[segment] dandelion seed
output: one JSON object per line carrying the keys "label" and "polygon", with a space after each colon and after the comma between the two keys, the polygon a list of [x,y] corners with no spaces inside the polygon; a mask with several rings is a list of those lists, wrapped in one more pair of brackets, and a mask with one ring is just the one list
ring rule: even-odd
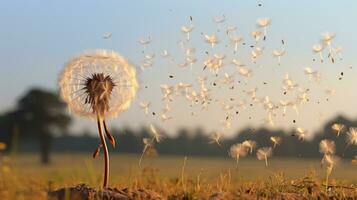
{"label": "dandelion seed", "polygon": [[338,137],[343,130],[344,130],[345,126],[344,124],[336,123],[335,123],[331,126],[332,130],[334,130],[337,136]]}
{"label": "dandelion seed", "polygon": [[251,52],[251,61],[252,63],[256,63],[257,59],[261,56],[263,55],[263,49],[259,47],[254,48]]}
{"label": "dandelion seed", "polygon": [[325,91],[326,94],[330,96],[332,96],[336,94],[336,90],[335,89],[327,88]]}
{"label": "dandelion seed", "polygon": [[277,136],[271,136],[270,139],[273,144],[273,148],[275,148],[282,143],[282,138]]}
{"label": "dandelion seed", "polygon": [[225,22],[227,18],[225,17],[227,16],[223,15],[221,16],[217,16],[213,17],[213,21],[216,23],[221,23]]}
{"label": "dandelion seed", "polygon": [[323,62],[322,50],[324,49],[324,45],[323,47],[321,44],[314,44],[312,48],[314,52],[319,54],[321,63]]}
{"label": "dandelion seed", "polygon": [[213,133],[213,134],[209,136],[210,142],[209,140],[209,144],[216,144],[220,147],[223,148],[220,142],[221,139],[223,135],[221,134],[223,133],[217,132]]}
{"label": "dandelion seed", "polygon": [[340,60],[342,60],[342,49],[343,51],[342,47],[335,47],[337,48],[332,48],[332,52],[337,55]]}
{"label": "dandelion seed", "polygon": [[204,63],[205,68],[207,68],[213,73],[217,74],[220,69],[221,69],[223,65],[223,61],[224,57],[223,56],[222,58],[220,54],[218,58],[217,54],[216,56],[210,57],[205,60]]}
{"label": "dandelion seed", "polygon": [[172,119],[172,117],[167,115],[164,113],[160,115],[161,120],[164,122],[168,121],[168,120]]}
{"label": "dandelion seed", "polygon": [[118,54],[112,51],[104,50],[96,50],[98,51],[86,53],[74,58],[67,63],[60,77],[59,82],[61,96],[68,105],[69,109],[80,116],[88,117],[97,119],[97,123],[101,144],[104,148],[105,162],[104,180],[103,187],[107,187],[109,175],[109,155],[103,131],[103,129],[110,143],[115,147],[115,140],[106,126],[105,119],[116,116],[128,109],[138,89],[138,85],[137,81],[135,68],[122,57]]}
{"label": "dandelion seed", "polygon": [[241,144],[248,149],[249,149],[250,154],[252,154],[253,150],[256,148],[257,144],[255,141],[251,140],[246,140]]}
{"label": "dandelion seed", "polygon": [[144,146],[142,153],[139,160],[139,166],[141,166],[141,163],[143,158],[145,154],[148,150],[148,149],[153,148],[154,148],[154,142],[153,144],[154,137],[153,139],[147,138],[143,138],[143,142]]}
{"label": "dandelion seed", "polygon": [[170,56],[169,52],[167,50],[163,50],[161,54],[162,57],[165,58]]}
{"label": "dandelion seed", "polygon": [[235,144],[230,147],[229,154],[232,158],[236,159],[236,162],[238,168],[239,159],[242,157],[245,157],[246,156],[248,152],[247,153],[247,148],[243,145],[240,143],[236,144]]}
{"label": "dandelion seed", "polygon": [[231,128],[231,121],[227,120],[221,120],[221,122],[224,128],[229,129]]}
{"label": "dandelion seed", "polygon": [[138,42],[145,47],[149,44],[151,43],[151,37],[150,36],[147,38],[143,38],[139,39],[139,41]]}
{"label": "dandelion seed", "polygon": [[349,132],[347,132],[347,144],[350,145],[357,145],[357,127],[350,127],[349,130]]}
{"label": "dandelion seed", "polygon": [[331,45],[332,41],[336,36],[336,34],[334,33],[326,32],[321,34],[321,39],[322,43],[327,45],[329,48],[329,57],[330,55],[333,60],[333,54]]}
{"label": "dandelion seed", "polygon": [[258,18],[256,22],[258,26],[259,27],[260,27],[264,29],[264,40],[265,40],[267,33],[267,26],[270,25],[271,21],[271,19],[269,18],[259,18],[259,20]]}
{"label": "dandelion seed", "polygon": [[187,41],[191,40],[190,39],[190,33],[193,31],[194,27],[195,26],[191,25],[189,26],[183,26],[182,25],[181,30],[185,35],[186,33]]}
{"label": "dandelion seed", "polygon": [[233,43],[235,45],[234,52],[237,52],[238,48],[238,44],[242,41],[242,38],[239,36],[230,36],[230,40],[232,44]]}
{"label": "dandelion seed", "polygon": [[205,42],[211,44],[211,47],[214,48],[214,44],[215,45],[219,42],[217,36],[215,35],[204,35],[205,39]]}
{"label": "dandelion seed", "polygon": [[255,40],[257,44],[258,40],[259,41],[263,34],[261,31],[254,31],[252,32],[251,33],[251,34]]}
{"label": "dandelion seed", "polygon": [[304,129],[300,127],[296,128],[295,131],[294,135],[295,135],[299,138],[297,139],[302,141],[306,139],[305,138],[307,131]]}
{"label": "dandelion seed", "polygon": [[271,147],[265,147],[258,149],[256,155],[258,160],[265,160],[265,164],[267,168],[268,166],[268,158],[272,156],[273,150]]}
{"label": "dandelion seed", "polygon": [[231,33],[236,31],[237,29],[237,27],[235,26],[228,26],[226,32],[227,36],[228,35]]}
{"label": "dandelion seed", "polygon": [[248,78],[252,76],[252,70],[242,66],[238,67],[237,66],[238,72],[241,76],[242,76],[246,78]]}
{"label": "dandelion seed", "polygon": [[319,149],[320,153],[325,154],[333,154],[335,153],[336,145],[335,147],[335,142],[331,140],[325,139],[323,140],[321,140],[319,145]]}
{"label": "dandelion seed", "polygon": [[148,110],[151,104],[150,102],[140,102],[139,106],[140,104],[140,106],[144,111],[146,115],[148,114]]}
{"label": "dandelion seed", "polygon": [[155,137],[156,142],[159,143],[161,142],[164,137],[156,128],[153,124],[150,124],[150,132],[153,136],[154,139]]}
{"label": "dandelion seed", "polygon": [[102,38],[105,39],[110,39],[112,35],[112,33],[106,33],[102,35]]}
{"label": "dandelion seed", "polygon": [[280,66],[281,61],[281,57],[285,54],[285,50],[274,50],[273,52],[273,56],[276,57],[277,57],[278,61],[278,65]]}

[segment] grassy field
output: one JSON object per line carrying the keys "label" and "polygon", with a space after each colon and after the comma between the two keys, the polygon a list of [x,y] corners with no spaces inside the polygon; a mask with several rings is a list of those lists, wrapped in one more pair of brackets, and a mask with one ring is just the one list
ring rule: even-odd
{"label": "grassy field", "polygon": [[[188,157],[184,166],[184,156],[164,156],[145,158],[140,168],[138,164],[140,155],[111,155],[110,186],[120,188],[135,188],[142,187],[149,188],[165,196],[178,193],[196,194],[200,193],[202,198],[208,197],[211,193],[229,191],[247,187],[266,188],[266,184],[293,184],[304,177],[314,181],[318,184],[324,185],[325,169],[320,167],[320,159],[305,159],[301,158],[291,159],[281,159],[277,158],[269,160],[269,167],[265,167],[264,161],[259,161],[253,158],[245,158],[240,160],[238,168],[234,160],[227,158],[195,157]],[[46,191],[66,186],[73,186],[80,183],[84,183],[97,188],[101,187],[102,175],[102,158],[92,159],[90,154],[54,154],[50,165],[46,166],[40,165],[38,155],[26,154],[18,155],[13,157],[2,155],[0,189],[0,199],[46,199]],[[357,183],[356,167],[349,162],[342,160],[332,173],[330,181],[331,184],[349,186]],[[285,189],[274,186],[274,190],[280,191]]]}

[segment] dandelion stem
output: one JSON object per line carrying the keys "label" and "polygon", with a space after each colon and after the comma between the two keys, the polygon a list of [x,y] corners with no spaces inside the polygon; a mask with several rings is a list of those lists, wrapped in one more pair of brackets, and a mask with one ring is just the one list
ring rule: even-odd
{"label": "dandelion stem", "polygon": [[104,135],[102,129],[101,120],[100,122],[100,118],[98,115],[97,119],[97,123],[99,134],[104,151],[104,156],[105,166],[104,175],[103,188],[107,188],[109,176],[109,154],[107,146]]}
{"label": "dandelion stem", "polygon": [[327,172],[326,177],[326,189],[325,187],[327,193],[328,190],[328,182],[329,176],[329,172]]}
{"label": "dandelion stem", "polygon": [[184,192],[186,189],[184,181],[184,176],[185,168],[187,159],[187,155],[186,157],[185,155],[184,160],[181,172],[181,181]]}
{"label": "dandelion stem", "polygon": [[265,162],[267,168],[268,166],[267,156],[265,154]]}

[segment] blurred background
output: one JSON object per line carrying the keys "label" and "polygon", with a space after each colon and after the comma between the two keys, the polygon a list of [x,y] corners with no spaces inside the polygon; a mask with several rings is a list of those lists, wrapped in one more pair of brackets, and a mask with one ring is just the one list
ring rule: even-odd
{"label": "blurred background", "polygon": [[[117,153],[141,153],[143,148],[142,139],[149,136],[148,124],[154,124],[166,137],[164,141],[156,145],[156,153],[164,154],[219,156],[227,156],[226,152],[209,143],[208,136],[217,131],[225,135],[221,145],[226,147],[246,139],[256,140],[259,146],[271,146],[270,136],[280,136],[284,141],[274,155],[285,157],[321,157],[317,147],[322,138],[336,138],[331,129],[332,123],[342,123],[348,126],[357,126],[355,79],[356,72],[354,58],[357,52],[355,47],[357,30],[354,25],[357,14],[355,10],[357,2],[349,1],[313,1],[305,0],[293,2],[268,0],[238,1],[226,3],[219,1],[109,1],[102,2],[72,1],[45,2],[41,1],[0,1],[0,24],[2,28],[0,35],[0,142],[7,145],[6,151],[10,153],[35,153],[40,155],[40,161],[45,164],[51,162],[51,153],[72,152],[92,152],[99,143],[95,122],[69,113],[66,106],[59,97],[58,78],[66,62],[73,57],[89,49],[111,49],[117,51],[132,62],[137,69],[140,86],[136,99],[128,110],[115,119],[111,119],[108,123],[118,143],[117,148],[110,151]],[[207,76],[211,83],[217,78],[202,70],[205,53],[212,48],[203,41],[203,34],[217,34],[221,41],[216,49],[216,53],[223,53],[239,59],[250,67],[254,74],[247,84],[237,84],[243,78],[237,78],[235,85],[240,92],[232,93],[231,91],[212,87],[215,97],[221,101],[234,97],[246,100],[249,106],[251,99],[244,97],[244,91],[257,87],[259,96],[263,97],[268,96],[276,102],[282,99],[281,81],[287,73],[302,87],[310,89],[310,101],[299,109],[299,116],[292,111],[276,116],[276,125],[270,126],[262,122],[267,116],[260,106],[250,106],[246,109],[241,109],[232,121],[231,128],[222,127],[221,121],[226,117],[219,104],[213,105],[206,111],[193,108],[185,101],[178,99],[171,103],[171,120],[161,120],[159,116],[151,113],[159,113],[163,105],[160,85],[165,84],[173,85],[182,82],[195,83],[197,76]],[[256,19],[269,16],[273,23],[268,27],[267,40],[264,44],[265,50],[271,51],[280,47],[280,41],[285,40],[286,52],[279,67],[270,52],[258,63],[250,64],[249,53],[249,45],[255,43],[249,34],[256,29]],[[335,44],[343,47],[342,58],[333,64],[327,59],[322,64],[312,50],[312,46],[320,41],[321,34],[326,31],[336,33]],[[187,37],[179,31],[181,27],[192,23],[195,27],[191,37],[191,46],[196,49],[199,62],[192,69],[181,69],[178,65],[185,58],[179,47],[181,41]],[[223,39],[228,26],[237,26],[237,31],[244,39],[246,46],[238,46],[242,54],[233,55],[231,46]],[[337,141],[337,152],[347,158],[351,158],[357,153],[354,147],[345,150],[345,133]],[[310,81],[303,73],[304,67],[310,67],[322,74],[321,81],[317,83]],[[146,54],[156,54],[155,65],[147,69],[141,70],[142,61]],[[292,136],[296,127],[302,127],[308,130],[307,140],[303,143]],[[143,101],[151,101],[149,116],[145,114],[138,104]],[[170,52],[174,61],[170,62],[159,58],[163,50]],[[143,38],[150,38],[151,42],[144,50],[138,41]],[[224,23],[217,25],[213,19],[218,16],[227,17]],[[328,89],[333,89],[335,95],[329,96],[324,92]]]}

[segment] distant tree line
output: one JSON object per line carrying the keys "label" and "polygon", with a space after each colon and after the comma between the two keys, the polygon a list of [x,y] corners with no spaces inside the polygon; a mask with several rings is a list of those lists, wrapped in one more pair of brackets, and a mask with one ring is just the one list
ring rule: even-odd
{"label": "distant tree line", "polygon": [[[283,130],[272,131],[263,127],[252,131],[253,129],[248,127],[238,132],[233,138],[227,139],[223,139],[221,143],[223,148],[215,144],[209,144],[209,139],[208,134],[201,129],[191,130],[183,128],[179,130],[175,137],[167,137],[161,142],[154,145],[159,154],[193,155],[202,156],[227,156],[227,152],[230,146],[248,139],[256,141],[259,147],[272,146],[270,139],[271,136],[278,136],[282,138],[282,143],[274,151],[274,156],[283,157],[302,157],[306,158],[319,157],[323,156],[319,152],[319,144],[322,139],[330,139],[335,141],[336,145],[336,154],[345,158],[351,158],[357,155],[357,146],[347,146],[346,141],[346,133],[347,129],[337,137],[333,132],[331,128],[332,124],[337,122],[342,123],[349,127],[357,126],[357,121],[352,121],[340,116],[326,123],[321,131],[316,133],[308,133],[315,135],[311,140],[299,141],[297,137],[293,136],[295,129],[285,133]],[[142,139],[150,136],[148,128],[143,128],[139,131],[134,131],[128,128],[121,129],[121,130],[113,128],[112,131],[117,141],[117,148],[111,151],[122,153],[141,153],[144,146]],[[67,151],[92,151],[98,143],[98,138],[88,133],[81,136],[76,136],[68,135],[57,138],[54,142],[54,150],[62,152]]]}
{"label": "distant tree line", "polygon": [[[71,122],[71,118],[66,112],[65,105],[61,102],[56,93],[36,88],[28,91],[24,96],[20,98],[15,109],[6,112],[0,115],[0,141],[6,142],[11,149],[15,149],[22,152],[40,152],[42,163],[48,163],[50,158],[49,154],[50,150],[58,152],[93,152],[98,145],[98,139],[95,133],[91,133],[87,131],[79,135],[69,134],[67,129]],[[294,130],[287,131],[279,130],[274,131],[263,127],[253,130],[253,127],[248,127],[236,133],[234,137],[229,139],[223,139],[221,143],[223,147],[222,149],[217,145],[209,143],[208,133],[204,133],[202,129],[198,128],[194,130],[182,128],[177,132],[176,136],[167,137],[160,143],[154,145],[159,154],[168,154],[212,156],[227,156],[227,152],[230,146],[248,139],[256,141],[259,147],[272,146],[270,139],[271,136],[278,136],[283,139],[282,144],[274,150],[274,156],[283,157],[321,157],[319,150],[319,142],[323,139],[330,139],[336,141],[336,146],[337,154],[345,158],[351,158],[357,155],[357,146],[346,146],[346,131],[338,137],[333,132],[331,128],[333,123],[340,123],[344,124],[348,127],[357,127],[357,120],[350,120],[342,116],[339,116],[326,123],[320,131],[316,133],[307,133],[315,135],[312,140],[300,141],[294,135]],[[149,130],[144,127],[137,132],[129,128],[118,129],[114,127],[111,130],[117,141],[117,149],[111,149],[112,152],[129,153],[141,153],[143,149],[143,138],[150,137]]]}

